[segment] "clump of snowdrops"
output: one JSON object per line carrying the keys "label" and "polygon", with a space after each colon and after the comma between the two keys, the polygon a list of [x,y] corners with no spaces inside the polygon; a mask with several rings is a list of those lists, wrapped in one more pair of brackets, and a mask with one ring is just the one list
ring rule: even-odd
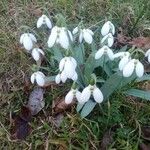
{"label": "clump of snowdrops", "polygon": [[[104,102],[114,91],[121,89],[127,85],[132,82],[137,82],[145,80],[148,78],[144,73],[144,67],[141,61],[144,57],[148,57],[148,62],[150,62],[150,49],[145,54],[141,49],[133,48],[135,47],[129,49],[125,46],[119,50],[113,49],[115,30],[115,25],[110,21],[105,21],[101,28],[101,25],[96,26],[86,27],[82,21],[76,26],[72,27],[66,24],[65,20],[62,15],[57,15],[56,18],[57,19],[56,23],[52,23],[52,19],[46,15],[42,15],[37,21],[37,27],[38,32],[45,32],[49,33],[43,35],[45,36],[40,39],[38,34],[34,31],[28,28],[25,33],[22,34],[20,38],[20,42],[26,50],[33,58],[36,62],[38,69],[31,76],[31,83],[36,84],[39,86],[45,86],[54,79],[57,84],[64,84],[68,82],[72,84],[65,97],[66,104],[70,104],[74,100],[78,101],[77,110],[80,113],[82,117],[86,117],[94,108],[97,103],[99,104]],[[57,74],[50,77],[45,74],[41,71],[42,66],[41,65],[42,59],[49,60],[49,61],[53,60],[53,66],[57,66],[56,68]],[[140,97],[145,98],[140,95],[140,92],[146,92],[141,90],[133,89],[126,89],[125,91],[121,91],[122,93]],[[38,45],[38,41],[41,41],[45,44],[40,49]],[[95,34],[99,37],[100,41],[94,40]],[[49,53],[50,57],[48,59],[46,53]],[[37,40],[36,35],[39,39],[41,40]]]}

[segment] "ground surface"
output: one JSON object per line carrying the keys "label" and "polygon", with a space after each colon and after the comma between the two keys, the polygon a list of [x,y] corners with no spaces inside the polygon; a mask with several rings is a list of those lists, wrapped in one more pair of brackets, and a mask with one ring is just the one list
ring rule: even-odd
{"label": "ground surface", "polygon": [[[68,22],[77,24],[82,18],[87,26],[87,27],[100,21],[105,19],[105,17],[110,18],[115,24],[117,28],[123,30],[124,35],[131,37],[148,36],[150,35],[150,9],[149,0],[82,0],[84,1],[76,0],[35,0],[31,1],[27,0],[1,0],[0,3],[0,91],[1,89],[0,98],[0,149],[18,149],[52,149],[65,150],[69,149],[78,150],[94,150],[99,149],[109,144],[109,149],[124,150],[137,150],[140,143],[148,143],[141,134],[141,127],[150,125],[150,104],[130,98],[126,98],[122,95],[117,95],[118,99],[112,95],[111,99],[100,108],[96,108],[95,113],[91,114],[87,119],[81,119],[79,115],[75,111],[75,107],[65,113],[61,113],[62,116],[57,116],[57,118],[52,115],[52,101],[63,94],[56,88],[52,86],[47,93],[45,97],[46,107],[42,112],[32,119],[31,125],[32,129],[31,133],[24,142],[16,141],[11,139],[11,134],[10,130],[12,124],[11,120],[13,112],[18,112],[23,103],[27,102],[28,96],[28,92],[32,91],[32,86],[26,81],[29,77],[31,73],[31,67],[33,63],[32,59],[26,54],[19,44],[19,36],[22,31],[22,26],[25,25],[31,26],[34,30],[37,18],[41,15],[43,11],[48,11],[52,16],[58,13],[61,13],[67,17]],[[61,126],[57,127],[52,120],[54,119],[58,121],[62,120]]]}

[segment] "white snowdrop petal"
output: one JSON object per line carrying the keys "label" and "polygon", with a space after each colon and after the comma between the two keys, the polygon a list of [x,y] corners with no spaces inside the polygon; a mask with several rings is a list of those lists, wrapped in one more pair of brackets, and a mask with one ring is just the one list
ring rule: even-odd
{"label": "white snowdrop petal", "polygon": [[75,73],[75,69],[73,64],[68,58],[66,62],[65,61],[64,72],[65,72],[67,77],[70,78],[72,78],[73,77]]}
{"label": "white snowdrop petal", "polygon": [[111,22],[107,21],[102,27],[101,32],[102,35],[104,36],[108,34],[110,30],[110,26],[109,23]]}
{"label": "white snowdrop petal", "polygon": [[20,43],[23,44],[23,42],[24,36],[27,34],[22,34],[20,37]]}
{"label": "white snowdrop petal", "polygon": [[133,74],[135,65],[134,64],[134,63],[131,59],[131,61],[127,63],[123,69],[123,76],[125,77],[129,77]]}
{"label": "white snowdrop petal", "polygon": [[150,53],[148,56],[148,61],[150,64]]}
{"label": "white snowdrop petal", "polygon": [[66,104],[70,104],[72,101],[74,97],[73,91],[71,90],[70,90],[65,97],[65,102]]}
{"label": "white snowdrop petal", "polygon": [[29,35],[32,41],[37,42],[37,40],[35,36],[33,34],[29,33]]}
{"label": "white snowdrop petal", "polygon": [[62,58],[59,64],[59,69],[61,72],[64,68],[65,63],[67,58],[65,57],[63,58]]}
{"label": "white snowdrop petal", "polygon": [[52,28],[52,24],[49,18],[48,19],[47,15],[45,19],[47,27],[50,29]]}
{"label": "white snowdrop petal", "polygon": [[71,41],[73,41],[73,36],[71,32],[71,31],[68,30],[68,34]]}
{"label": "white snowdrop petal", "polygon": [[115,27],[111,22],[110,27],[111,25],[111,29],[113,36],[115,33]]}
{"label": "white snowdrop petal", "polygon": [[[104,36],[101,40],[101,44],[103,44],[108,38],[108,34]],[[107,41],[106,43],[108,43]]]}
{"label": "white snowdrop petal", "polygon": [[123,56],[125,52],[119,52],[115,54],[114,53],[114,58],[122,57]]}
{"label": "white snowdrop petal", "polygon": [[38,52],[44,56],[45,54],[43,50],[38,48]]}
{"label": "white snowdrop petal", "polygon": [[67,77],[64,71],[62,71],[61,76],[61,80],[64,84],[66,82],[67,78]]}
{"label": "white snowdrop petal", "polygon": [[136,65],[135,69],[136,73],[139,78],[143,76],[144,72],[144,68],[143,64],[139,61]]}
{"label": "white snowdrop petal", "polygon": [[64,30],[66,29],[61,29],[61,31],[59,35],[59,44],[60,44],[62,48],[67,49],[69,48],[69,39],[66,31]]}
{"label": "white snowdrop petal", "polygon": [[24,37],[23,41],[23,45],[26,50],[30,51],[32,49],[33,45],[33,44],[31,39],[28,35]]}
{"label": "white snowdrop petal", "polygon": [[120,60],[119,65],[119,70],[122,71],[125,66],[129,61],[129,59],[126,55],[126,57],[124,57]]}
{"label": "white snowdrop petal", "polygon": [[76,69],[77,66],[77,61],[72,57],[70,57],[71,61]]}
{"label": "white snowdrop petal", "polygon": [[30,80],[33,85],[35,81],[35,74],[34,72],[31,76]]}
{"label": "white snowdrop petal", "polygon": [[88,101],[90,99],[91,93],[89,86],[85,88],[84,88],[81,94],[81,96],[79,100],[80,103],[84,103]]}
{"label": "white snowdrop petal", "polygon": [[113,60],[114,59],[114,55],[112,50],[111,49],[107,49],[107,54],[110,60]]}
{"label": "white snowdrop petal", "polygon": [[37,48],[35,48],[33,49],[31,54],[35,61],[38,61],[40,58],[40,54]]}
{"label": "white snowdrop petal", "polygon": [[148,57],[150,54],[150,49],[146,51],[145,56],[146,57]]}
{"label": "white snowdrop petal", "polygon": [[36,81],[39,86],[44,86],[45,82],[45,80],[44,76],[39,75],[41,74],[36,74]]}
{"label": "white snowdrop petal", "polygon": [[114,36],[113,38],[112,33],[108,38],[108,46],[111,47],[112,47],[112,46],[114,43]]}
{"label": "white snowdrop petal", "polygon": [[74,34],[75,34],[79,31],[78,28],[79,27],[75,27],[72,32]]}
{"label": "white snowdrop petal", "polygon": [[78,74],[75,72],[71,79],[74,81],[76,81],[78,78]]}
{"label": "white snowdrop petal", "polygon": [[104,49],[102,48],[98,50],[95,55],[95,59],[100,59],[104,53]]}
{"label": "white snowdrop petal", "polygon": [[94,34],[92,30],[88,29],[85,30],[93,36]]}
{"label": "white snowdrop petal", "polygon": [[76,91],[76,95],[75,95],[78,102],[80,101],[81,96],[81,92],[80,91]]}
{"label": "white snowdrop petal", "polygon": [[57,76],[56,74],[55,80],[56,84],[59,84],[61,81],[61,75],[59,73]]}
{"label": "white snowdrop petal", "polygon": [[42,16],[38,19],[37,24],[37,28],[40,28],[42,26],[43,22],[43,17]]}
{"label": "white snowdrop petal", "polygon": [[100,89],[96,87],[95,87],[93,91],[93,96],[94,100],[98,103],[101,103],[103,100],[103,95]]}
{"label": "white snowdrop petal", "polygon": [[51,33],[48,39],[48,43],[47,41],[48,45],[48,47],[51,47],[49,48],[53,47],[54,43],[55,44],[57,37],[57,33],[58,27],[56,26],[52,28]]}
{"label": "white snowdrop petal", "polygon": [[83,32],[81,30],[79,37],[79,42],[82,43],[83,39]]}
{"label": "white snowdrop petal", "polygon": [[93,40],[92,35],[88,32],[85,30],[84,32],[83,30],[83,35],[85,42],[88,42],[86,43],[91,44]]}

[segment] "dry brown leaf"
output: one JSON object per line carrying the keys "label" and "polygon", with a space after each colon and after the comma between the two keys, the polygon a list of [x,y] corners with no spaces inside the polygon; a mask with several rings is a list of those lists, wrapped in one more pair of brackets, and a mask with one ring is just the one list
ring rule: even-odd
{"label": "dry brown leaf", "polygon": [[24,139],[30,134],[31,130],[31,125],[30,127],[29,123],[31,120],[31,113],[30,109],[25,106],[22,106],[20,114],[15,116],[14,119],[14,126],[12,127],[11,136],[12,139],[18,139],[22,140]]}
{"label": "dry brown leaf", "polygon": [[49,119],[52,124],[58,128],[59,128],[63,120],[64,116],[62,113],[60,113],[54,116],[55,117],[50,117]]}
{"label": "dry brown leaf", "polygon": [[70,109],[72,105],[73,106],[75,103],[74,99],[73,102],[70,104],[66,104],[64,98],[60,99],[59,97],[55,102],[54,100],[53,107],[54,113],[57,114],[66,110]]}
{"label": "dry brown leaf", "polygon": [[142,133],[142,137],[147,140],[150,141],[150,126],[143,126],[141,129]]}
{"label": "dry brown leaf", "polygon": [[128,42],[130,45],[133,45],[137,47],[138,48],[142,48],[140,49],[146,50],[150,49],[150,37],[136,37],[138,38],[133,38],[132,41]]}
{"label": "dry brown leaf", "polygon": [[150,150],[150,146],[147,145],[143,143],[142,142],[139,146],[139,150]]}
{"label": "dry brown leaf", "polygon": [[35,88],[31,93],[29,97],[29,100],[27,105],[30,110],[31,110],[31,114],[34,115],[35,115],[39,112],[41,111],[45,104],[45,102],[43,100],[44,89],[43,89],[39,87],[37,88]]}
{"label": "dry brown leaf", "polygon": [[109,145],[113,142],[113,136],[115,131],[118,127],[118,125],[114,125],[113,127],[106,131],[102,139],[100,146],[100,150],[108,150]]}

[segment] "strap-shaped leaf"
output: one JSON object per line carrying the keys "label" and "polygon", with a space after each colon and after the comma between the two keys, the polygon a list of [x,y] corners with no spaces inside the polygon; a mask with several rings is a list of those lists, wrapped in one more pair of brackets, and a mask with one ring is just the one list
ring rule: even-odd
{"label": "strap-shaped leaf", "polygon": [[75,47],[73,53],[74,53],[74,57],[78,63],[78,65],[83,65],[84,61],[84,50],[83,52],[84,48],[83,46],[77,46],[79,47]]}
{"label": "strap-shaped leaf", "polygon": [[83,118],[90,114],[91,111],[93,110],[97,103],[91,100],[89,100],[84,106],[82,110],[81,111],[81,117]]}
{"label": "strap-shaped leaf", "polygon": [[140,78],[136,78],[138,79],[135,81],[139,82],[146,81],[146,80],[150,80],[150,74],[146,74],[144,75]]}
{"label": "strap-shaped leaf", "polygon": [[125,94],[137,97],[147,100],[150,100],[150,91],[145,91],[137,89],[131,89],[129,90],[123,93],[125,93]]}
{"label": "strap-shaped leaf", "polygon": [[77,113],[78,112],[83,108],[84,104],[82,104],[78,103],[76,109]]}
{"label": "strap-shaped leaf", "polygon": [[115,91],[126,85],[132,81],[136,78],[135,75],[132,76],[128,78],[123,77],[121,72],[118,72],[114,74],[107,80],[106,81],[102,87],[101,88],[102,93],[103,93],[105,101],[114,91]]}
{"label": "strap-shaped leaf", "polygon": [[105,57],[105,63],[104,60],[104,56],[102,56],[99,60],[95,60],[94,55],[95,57],[95,53],[93,52],[88,58],[85,64],[84,74],[85,74],[87,78],[90,78],[90,75],[93,73],[94,69],[100,66],[103,68],[106,73],[106,74],[110,76],[111,74],[111,68],[110,70],[109,65],[107,65],[108,60],[109,61],[107,57]]}

